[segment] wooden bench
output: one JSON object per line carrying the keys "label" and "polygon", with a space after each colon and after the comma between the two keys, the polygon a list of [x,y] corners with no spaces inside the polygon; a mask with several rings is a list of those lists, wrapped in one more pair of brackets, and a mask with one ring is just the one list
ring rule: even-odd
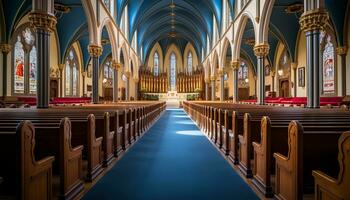
{"label": "wooden bench", "polygon": [[[13,128],[13,131],[0,129],[0,162],[1,160],[0,170],[2,181],[0,192],[0,198],[5,198],[8,196],[14,196],[18,199],[52,199],[52,164],[54,160],[53,156],[46,157],[38,161],[36,159],[34,154],[35,144],[35,130],[30,121],[21,121],[17,128]],[[4,191],[6,196],[4,197]]]}

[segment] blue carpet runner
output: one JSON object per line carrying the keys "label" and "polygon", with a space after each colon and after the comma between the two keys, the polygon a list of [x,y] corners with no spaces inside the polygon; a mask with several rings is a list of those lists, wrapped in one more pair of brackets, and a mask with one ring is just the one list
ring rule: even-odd
{"label": "blue carpet runner", "polygon": [[232,168],[186,114],[183,110],[177,109],[169,109],[164,114],[135,146],[130,149],[124,156],[83,198],[87,200],[93,199],[134,200],[191,200],[214,199],[221,200],[228,199],[232,200],[237,199],[259,199],[251,189]]}

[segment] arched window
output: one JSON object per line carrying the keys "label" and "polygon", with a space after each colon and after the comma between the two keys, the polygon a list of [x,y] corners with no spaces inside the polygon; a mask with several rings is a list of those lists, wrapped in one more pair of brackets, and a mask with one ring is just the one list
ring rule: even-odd
{"label": "arched window", "polygon": [[176,89],[176,56],[173,52],[170,57],[170,81],[171,91],[175,91]]}
{"label": "arched window", "polygon": [[248,79],[248,66],[245,61],[242,61],[238,71],[238,78],[239,86],[246,86],[249,80]]}
{"label": "arched window", "polygon": [[323,94],[334,94],[335,92],[335,49],[333,43],[333,39],[331,35],[325,32],[321,32],[321,46],[323,53],[322,53],[323,73]]}
{"label": "arched window", "polygon": [[157,52],[155,52],[154,57],[154,66],[153,70],[154,76],[158,76],[159,74],[159,56]]}
{"label": "arched window", "polygon": [[[290,75],[290,71],[291,61],[290,57],[286,48],[285,48],[280,58],[278,69],[278,73],[279,77],[289,77]],[[265,72],[265,75],[269,75],[270,74]]]}
{"label": "arched window", "polygon": [[14,40],[13,59],[13,94],[18,95],[35,95],[37,89],[36,87],[37,83],[36,78],[37,56],[37,51],[35,45],[35,38],[33,30],[29,28],[29,24],[25,24],[16,31]]}
{"label": "arched window", "polygon": [[103,67],[104,73],[104,77],[103,82],[105,86],[107,86],[111,87],[113,82],[113,73],[111,57],[108,57],[105,62],[103,66],[105,67]]}
{"label": "arched window", "polygon": [[68,96],[78,96],[79,70],[76,53],[75,52],[74,48],[71,48],[69,51],[68,55],[66,56],[65,63],[65,95]]}
{"label": "arched window", "polygon": [[193,62],[192,54],[193,53],[189,52],[187,60],[188,68],[188,73],[191,74],[192,74],[193,70],[193,65],[192,62],[193,64],[192,60]]}

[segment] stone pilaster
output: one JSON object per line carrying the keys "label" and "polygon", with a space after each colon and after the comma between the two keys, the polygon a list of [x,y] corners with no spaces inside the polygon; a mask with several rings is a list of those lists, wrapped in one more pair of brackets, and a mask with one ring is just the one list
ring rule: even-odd
{"label": "stone pilaster", "polygon": [[119,94],[118,93],[118,72],[119,70],[122,66],[122,64],[117,62],[116,60],[112,60],[112,67],[114,70],[114,74],[113,78],[114,76],[113,83],[113,101],[116,102],[118,101]]}
{"label": "stone pilaster", "polygon": [[348,49],[346,46],[341,46],[343,47],[337,47],[336,50],[337,55],[339,55],[341,59],[340,58],[341,67],[342,85],[342,96],[346,96],[346,92],[347,88],[346,89],[347,83],[346,76],[347,72],[346,65],[346,56]]}
{"label": "stone pilaster", "polygon": [[239,60],[235,60],[231,62],[231,66],[233,70],[233,102],[235,103],[239,101],[238,94],[238,72],[240,64],[240,61]]}
{"label": "stone pilaster", "polygon": [[92,61],[92,101],[94,104],[98,104],[99,102],[99,84],[98,86],[99,78],[99,57],[102,55],[103,49],[101,46],[93,44],[90,44],[88,47],[88,51],[91,57]]}
{"label": "stone pilaster", "polygon": [[254,47],[254,52],[256,56],[258,61],[257,66],[257,73],[258,83],[257,103],[260,105],[264,105],[265,103],[265,78],[264,69],[265,65],[264,63],[265,59],[269,52],[269,45],[266,43],[261,43],[263,44],[259,44]]}
{"label": "stone pilaster", "polygon": [[11,45],[9,44],[0,44],[0,51],[2,52],[3,56],[3,65],[2,63],[3,69],[3,74],[2,78],[3,82],[3,97],[6,97],[7,95],[7,56],[8,54],[11,50]]}
{"label": "stone pilaster", "polygon": [[214,101],[216,100],[216,86],[215,88],[216,84],[216,76],[214,75],[212,75],[210,79],[211,81],[212,86],[211,87],[211,100]]}

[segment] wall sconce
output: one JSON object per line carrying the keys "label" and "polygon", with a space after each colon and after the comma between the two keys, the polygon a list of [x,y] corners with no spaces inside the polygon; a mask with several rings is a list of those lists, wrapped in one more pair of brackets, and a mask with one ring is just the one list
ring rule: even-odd
{"label": "wall sconce", "polygon": [[279,71],[278,69],[278,74],[279,76],[283,76],[283,70],[281,68]]}
{"label": "wall sconce", "polygon": [[105,77],[103,80],[103,84],[106,84],[107,83],[107,79]]}
{"label": "wall sconce", "polygon": [[245,83],[249,83],[249,79],[247,77],[245,80]]}

